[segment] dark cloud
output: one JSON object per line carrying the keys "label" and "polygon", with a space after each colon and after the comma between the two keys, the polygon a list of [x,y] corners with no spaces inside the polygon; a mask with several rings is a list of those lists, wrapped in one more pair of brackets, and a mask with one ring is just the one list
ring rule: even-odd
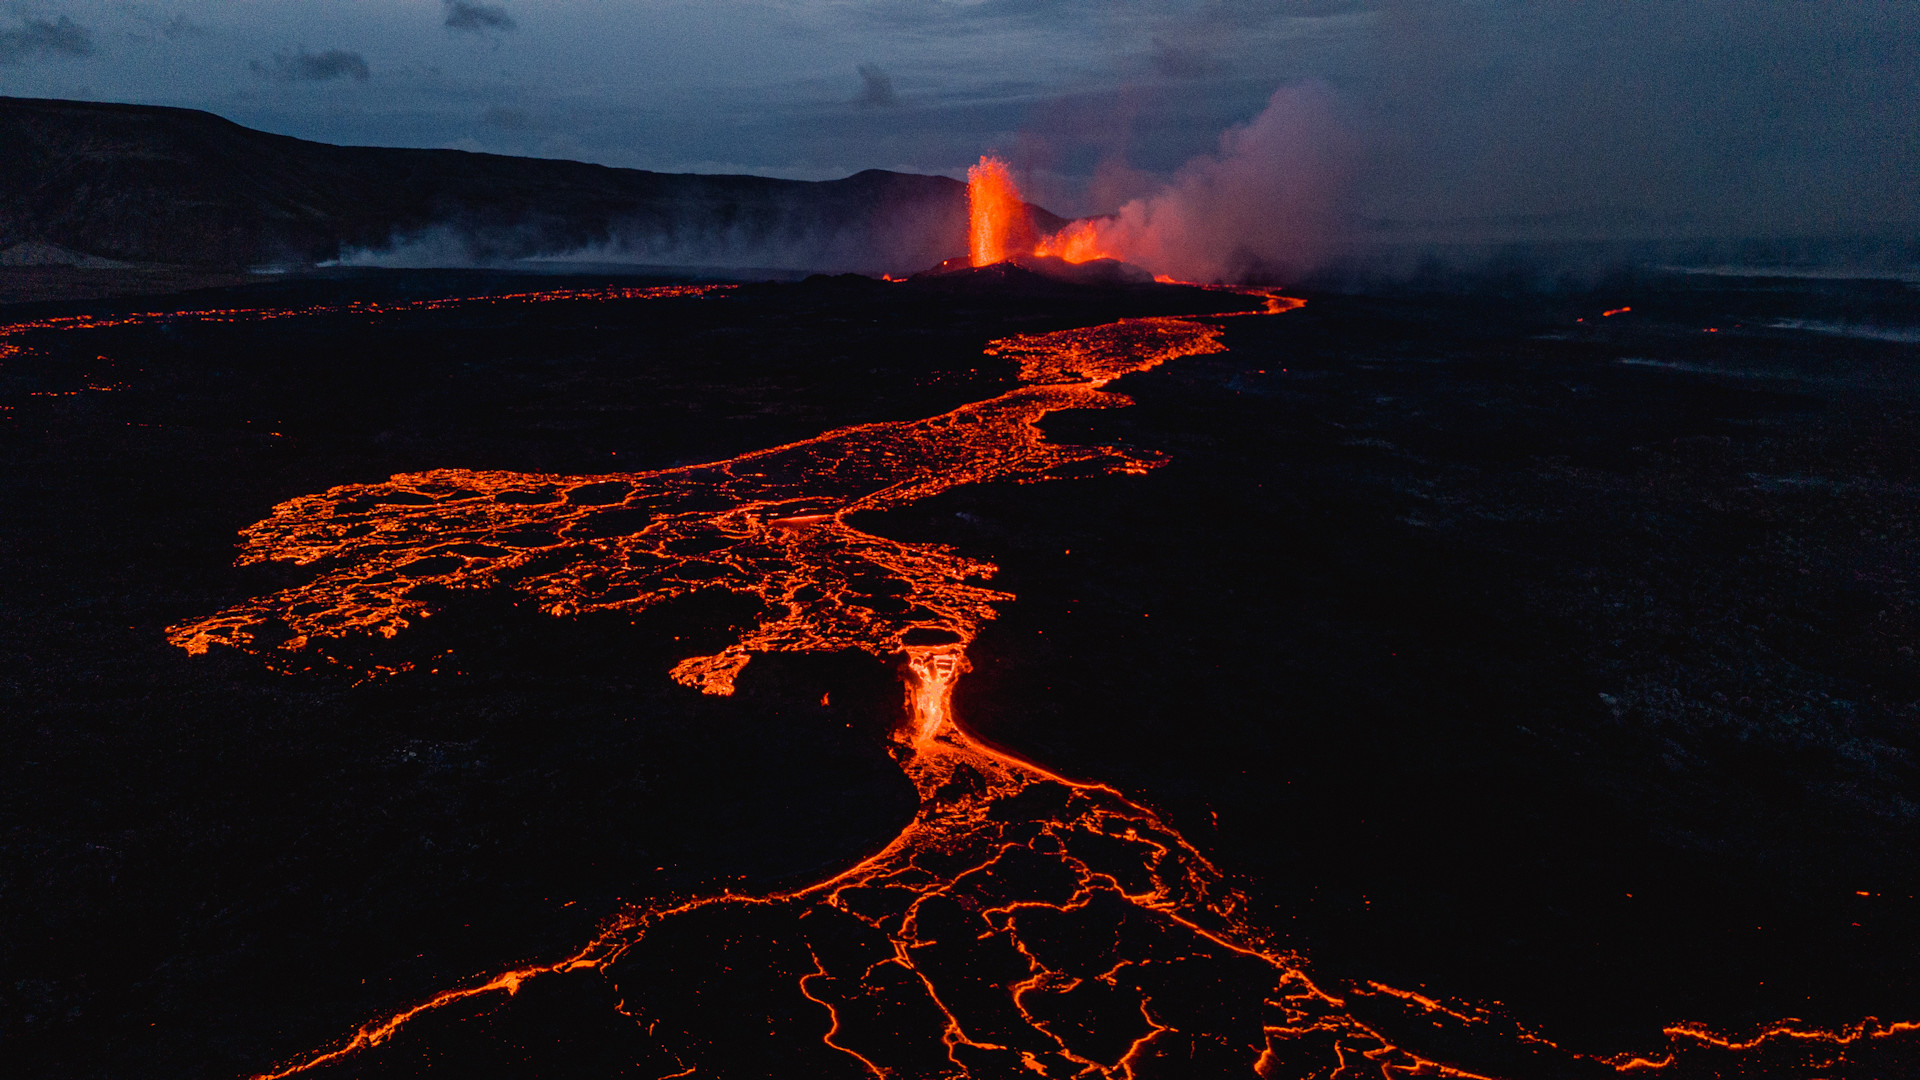
{"label": "dark cloud", "polygon": [[898,99],[890,77],[875,65],[868,63],[859,65],[857,70],[862,82],[861,90],[855,100],[860,106],[884,107],[898,104]]}
{"label": "dark cloud", "polygon": [[249,65],[256,74],[282,82],[321,82],[347,78],[363,82],[370,78],[370,70],[367,61],[359,53],[332,48],[319,53],[311,53],[303,48],[296,54],[278,53],[270,63],[255,60]]}
{"label": "dark cloud", "polygon": [[514,30],[518,24],[503,7],[473,2],[469,0],[445,0],[446,12],[444,26],[450,30],[483,34],[489,32],[506,32]]}
{"label": "dark cloud", "polygon": [[24,17],[19,27],[0,31],[0,64],[16,64],[35,59],[58,57],[85,57],[94,53],[92,32],[63,16],[56,21]]}

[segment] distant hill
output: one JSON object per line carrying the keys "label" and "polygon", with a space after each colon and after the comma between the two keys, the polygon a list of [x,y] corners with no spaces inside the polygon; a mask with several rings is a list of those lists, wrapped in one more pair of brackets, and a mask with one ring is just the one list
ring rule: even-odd
{"label": "distant hill", "polygon": [[[658,173],[564,161],[442,150],[334,146],[252,130],[205,112],[178,108],[0,97],[0,258],[34,262],[54,252],[65,265],[136,264],[212,268],[309,264],[342,258],[415,265],[493,263],[543,256],[657,264],[912,272],[965,252],[967,244],[965,186],[952,178],[868,170],[838,181],[806,182],[761,177]],[[1035,207],[1036,225],[1055,230],[1063,220]]]}

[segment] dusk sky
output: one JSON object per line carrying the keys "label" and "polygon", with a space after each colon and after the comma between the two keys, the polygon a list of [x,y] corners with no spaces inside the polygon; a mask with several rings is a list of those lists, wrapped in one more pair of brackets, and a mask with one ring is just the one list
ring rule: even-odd
{"label": "dusk sky", "polygon": [[1311,110],[1284,123],[1286,168],[1325,177],[1320,193],[1344,219],[1380,226],[1602,236],[1914,231],[1920,202],[1920,3],[1284,3],[1100,0],[731,0],[703,4],[615,0],[187,0],[183,2],[0,2],[0,94],[195,106],[268,131],[339,143],[463,148],[675,171],[729,171],[819,180],[873,167],[958,174],[984,151],[1011,159],[1034,200],[1066,214],[1104,212],[1152,190],[1268,107]]}

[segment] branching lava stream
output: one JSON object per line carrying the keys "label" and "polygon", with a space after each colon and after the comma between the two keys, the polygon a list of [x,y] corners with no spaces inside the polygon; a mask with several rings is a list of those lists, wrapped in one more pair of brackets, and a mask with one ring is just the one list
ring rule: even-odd
{"label": "branching lava stream", "polygon": [[[677,986],[652,977],[663,925],[722,917],[766,927],[784,951],[768,971],[818,1011],[811,1049],[848,1077],[1479,1076],[1387,1032],[1420,1031],[1423,1048],[1498,1045],[1529,1074],[1587,1075],[1648,1070],[1712,1077],[1763,1060],[1798,1075],[1846,1061],[1854,1046],[1903,1034],[1911,1024],[1817,1032],[1783,1024],[1743,1040],[1678,1025],[1657,1052],[1603,1058],[1567,1051],[1492,1012],[1374,983],[1327,988],[1248,914],[1250,903],[1206,857],[1152,810],[1105,785],[1073,781],[976,741],[953,719],[949,702],[971,641],[1009,595],[987,585],[996,567],[941,545],[897,542],[854,529],[850,514],[902,506],[963,484],[1148,471],[1158,459],[1131,449],[1050,444],[1038,424],[1051,411],[1127,406],[1110,382],[1169,361],[1223,350],[1221,325],[1201,318],[1148,318],[993,342],[986,351],[1019,363],[1021,387],[925,420],[868,424],[717,463],[651,472],[574,476],[441,469],[295,498],[243,533],[242,564],[278,560],[314,568],[315,580],[170,629],[170,640],[196,654],[218,645],[248,650],[279,666],[336,662],[370,636],[392,637],[429,616],[446,589],[515,589],[558,617],[593,610],[637,610],[703,589],[757,596],[765,616],[721,652],[682,659],[671,677],[709,694],[726,694],[756,652],[856,650],[905,661],[909,723],[898,754],[921,799],[915,820],[885,848],[828,880],[780,893],[668,899],[627,909],[573,956],[480,979],[363,1026],[342,1043],[261,1074],[271,1080],[338,1064],[394,1038],[417,1016],[461,1002],[504,1001],[533,979],[589,971],[608,979],[670,1065],[661,1075],[715,1075],[712,1043],[664,1018]],[[1301,302],[1262,292],[1276,313]]]}

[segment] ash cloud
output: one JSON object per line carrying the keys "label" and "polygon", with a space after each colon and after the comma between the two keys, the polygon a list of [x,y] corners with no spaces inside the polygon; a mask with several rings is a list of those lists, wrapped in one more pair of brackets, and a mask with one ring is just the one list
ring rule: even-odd
{"label": "ash cloud", "polygon": [[11,29],[0,30],[0,65],[13,65],[35,60],[51,58],[79,58],[93,55],[95,51],[92,32],[64,15],[54,21],[23,16],[19,26]]}
{"label": "ash cloud", "polygon": [[493,32],[509,32],[517,29],[517,23],[503,7],[473,2],[469,0],[445,0],[445,16],[443,24],[449,31],[482,34]]}
{"label": "ash cloud", "polygon": [[314,54],[303,48],[295,53],[277,53],[270,62],[253,61],[249,67],[257,75],[284,83],[333,81],[343,79],[365,82],[370,78],[370,68],[364,57],[356,52],[333,48]]}

